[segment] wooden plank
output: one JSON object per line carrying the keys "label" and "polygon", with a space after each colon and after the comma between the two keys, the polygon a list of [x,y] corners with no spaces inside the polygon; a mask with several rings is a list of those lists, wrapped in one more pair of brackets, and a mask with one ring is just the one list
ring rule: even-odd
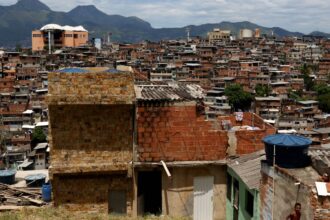
{"label": "wooden plank", "polygon": [[24,208],[21,206],[7,205],[1,205],[0,207],[0,211],[7,211],[16,210],[20,210]]}
{"label": "wooden plank", "polygon": [[32,203],[39,205],[43,205],[45,203],[43,201],[35,199],[30,198],[26,196],[22,196],[22,198],[24,198],[31,202]]}
{"label": "wooden plank", "polygon": [[22,210],[24,208],[37,208],[34,206],[23,206],[7,205],[0,205],[0,212],[3,211],[7,211],[18,210]]}
{"label": "wooden plank", "polygon": [[28,190],[22,189],[18,189],[8,185],[1,183],[0,182],[0,187],[7,187],[6,191],[7,189],[7,191],[11,191],[16,194],[17,193],[24,193],[30,195],[36,196],[40,196],[40,194],[32,192]]}

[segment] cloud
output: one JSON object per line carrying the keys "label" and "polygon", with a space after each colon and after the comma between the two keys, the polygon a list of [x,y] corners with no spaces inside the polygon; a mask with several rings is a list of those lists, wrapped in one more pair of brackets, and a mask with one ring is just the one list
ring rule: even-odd
{"label": "cloud", "polygon": [[[299,31],[307,33],[316,30],[320,30],[326,32],[330,32],[330,28],[328,24],[328,14],[330,11],[330,4],[328,0],[227,0],[69,0],[40,0],[56,11],[68,11],[78,5],[88,5],[93,4],[101,10],[109,14],[118,14],[126,16],[136,16],[151,23],[153,27],[178,27],[192,24],[215,23],[223,21],[238,21],[247,20],[268,27],[278,26],[293,31]],[[17,0],[1,0],[1,4],[6,5],[15,3]]]}

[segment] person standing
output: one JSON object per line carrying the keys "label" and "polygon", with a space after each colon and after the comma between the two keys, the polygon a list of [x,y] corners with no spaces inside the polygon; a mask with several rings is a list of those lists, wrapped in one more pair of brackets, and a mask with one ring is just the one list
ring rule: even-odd
{"label": "person standing", "polygon": [[301,205],[300,203],[296,203],[294,207],[294,211],[289,215],[287,216],[286,220],[300,220],[301,216]]}

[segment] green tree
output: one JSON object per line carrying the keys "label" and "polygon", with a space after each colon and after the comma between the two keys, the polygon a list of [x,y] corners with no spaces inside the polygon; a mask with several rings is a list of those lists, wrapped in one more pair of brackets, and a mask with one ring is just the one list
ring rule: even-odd
{"label": "green tree", "polygon": [[267,85],[259,84],[257,84],[255,88],[256,96],[261,97],[269,96],[271,92],[271,88]]}
{"label": "green tree", "polygon": [[303,91],[301,90],[296,91],[290,90],[288,92],[288,97],[297,101],[301,101],[303,100],[302,95],[303,95]]}
{"label": "green tree", "polygon": [[226,87],[224,92],[225,94],[228,98],[229,103],[233,108],[236,111],[240,109],[243,110],[249,110],[251,105],[252,99],[253,101],[253,96],[249,93],[244,91],[241,85],[237,84],[233,84]]}
{"label": "green tree", "polygon": [[39,143],[46,142],[46,136],[43,131],[42,128],[38,127],[37,126],[32,134],[31,139],[31,146],[34,147]]}
{"label": "green tree", "polygon": [[330,88],[327,84],[323,83],[315,86],[314,89],[317,93],[317,99],[319,102],[319,108],[323,111],[329,113],[330,111]]}
{"label": "green tree", "polygon": [[314,90],[316,91],[318,96],[323,95],[329,93],[330,93],[330,88],[327,84],[323,83],[322,84],[316,85],[314,86]]}
{"label": "green tree", "polygon": [[319,107],[323,112],[330,113],[330,93],[325,93],[327,94],[323,94],[319,96],[318,95]]}
{"label": "green tree", "polygon": [[304,82],[305,88],[307,91],[311,91],[312,90],[314,86],[314,82],[312,78],[310,77],[311,69],[306,63],[301,67],[301,71]]}

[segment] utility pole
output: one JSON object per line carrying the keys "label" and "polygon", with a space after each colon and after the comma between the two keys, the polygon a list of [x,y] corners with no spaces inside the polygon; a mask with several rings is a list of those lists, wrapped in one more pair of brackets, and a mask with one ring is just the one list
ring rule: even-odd
{"label": "utility pole", "polygon": [[0,113],[0,129],[1,127],[0,132],[0,150],[5,152],[6,156],[6,168],[10,167],[9,166],[8,155],[6,144],[6,141],[7,133],[3,127],[4,126],[3,121],[3,117]]}
{"label": "utility pole", "polygon": [[4,78],[4,71],[3,73],[4,70],[3,57],[1,57],[1,77]]}

